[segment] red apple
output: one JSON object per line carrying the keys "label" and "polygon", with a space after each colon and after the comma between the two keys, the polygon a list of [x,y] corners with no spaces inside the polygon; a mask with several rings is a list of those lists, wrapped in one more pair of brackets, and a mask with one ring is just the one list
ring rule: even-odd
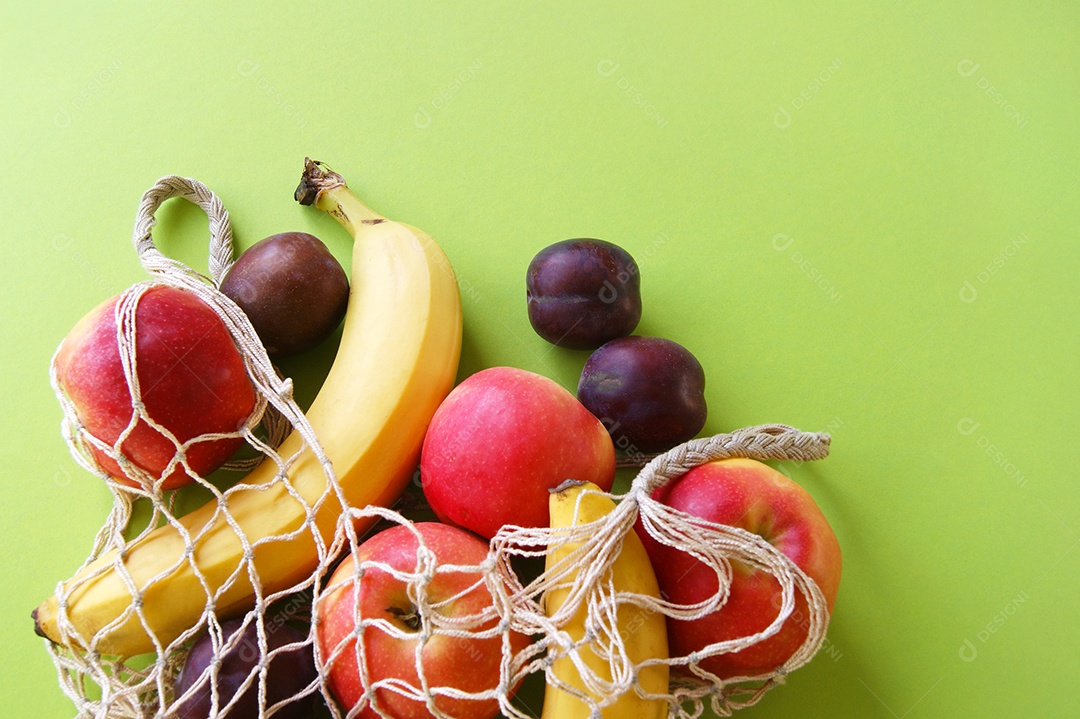
{"label": "red apple", "polygon": [[[255,390],[246,373],[243,360],[223,321],[201,300],[189,292],[165,286],[153,286],[140,297],[135,313],[135,362],[143,402],[148,416],[183,443],[205,434],[236,432],[248,419],[256,404]],[[115,314],[119,295],[100,304],[75,325],[57,352],[55,361],[59,385],[74,405],[79,421],[90,434],[113,447],[133,418],[133,401],[121,364]],[[157,481],[178,452],[173,441],[141,418],[119,448],[121,455]],[[185,453],[192,470],[204,477],[222,464],[244,441],[238,438],[195,441]],[[127,473],[113,457],[96,447],[91,450],[100,467],[121,483],[134,487],[142,486],[136,472]],[[161,489],[171,489],[194,480],[179,463],[162,480]]]}
{"label": "red apple", "polygon": [[567,390],[544,376],[510,367],[493,367],[469,376],[452,391],[433,416],[423,444],[420,467],[423,490],[430,506],[442,521],[472,530],[490,539],[506,524],[530,527],[548,527],[549,490],[569,478],[592,482],[606,491],[613,485],[615,465],[614,445],[604,425]]}
{"label": "red apple", "polygon": [[[335,571],[326,585],[330,592],[316,606],[316,634],[332,694],[347,712],[358,705],[364,692],[357,657],[355,618],[357,612],[365,626],[361,648],[370,682],[391,681],[421,688],[415,656],[423,627],[410,594],[409,583],[399,575],[418,572],[418,539],[408,527],[399,525],[367,538]],[[473,693],[495,689],[499,686],[503,639],[498,635],[487,637],[454,637],[445,633],[446,624],[438,623],[421,651],[423,673],[430,687],[445,687]],[[494,603],[478,569],[474,571],[437,572],[426,588],[428,603],[437,604],[440,617],[470,624],[469,617],[476,617]],[[414,525],[439,565],[480,565],[488,553],[488,544],[464,530],[434,522],[421,522]],[[382,686],[375,690],[375,700],[383,712],[398,719],[418,719],[432,716],[424,703]],[[477,700],[439,696],[434,701],[441,712],[462,719],[489,719],[499,712],[498,700]],[[397,577],[375,564],[365,567],[358,588],[353,576],[359,563],[380,562],[400,573]],[[515,654],[525,648],[529,638],[515,633],[509,639]],[[381,619],[408,635],[403,639],[372,623]],[[355,715],[364,719],[380,716],[368,702]],[[495,617],[472,631],[484,631],[495,627],[499,619]],[[340,644],[340,653],[331,656]]]}
{"label": "red apple", "polygon": [[[738,527],[761,536],[800,567],[821,588],[831,613],[841,577],[841,555],[838,541],[823,513],[806,490],[770,466],[750,459],[730,459],[699,465],[655,491],[653,497],[666,505],[711,522]],[[671,620],[667,622],[671,656],[686,656],[713,643],[753,634],[767,628],[779,614],[782,588],[775,577],[734,560],[729,600],[719,610],[695,620]],[[805,598],[797,591],[795,609],[776,635],[738,652],[717,655],[701,661],[700,666],[722,678],[763,674],[781,667],[807,638],[809,610]],[[718,591],[716,572],[685,551],[659,542],[646,533],[640,519],[636,527],[650,557],[663,595],[672,602],[687,605],[706,600]]]}

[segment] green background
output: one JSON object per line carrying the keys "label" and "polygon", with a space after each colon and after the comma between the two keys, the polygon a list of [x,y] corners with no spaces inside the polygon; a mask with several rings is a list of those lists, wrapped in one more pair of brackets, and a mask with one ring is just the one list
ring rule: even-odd
{"label": "green background", "polygon": [[[839,717],[1064,716],[1075,710],[1070,688],[1080,681],[1080,494],[1076,469],[1078,342],[1077,246],[1080,188],[1080,9],[1070,2],[679,2],[635,5],[543,0],[519,3],[304,3],[234,6],[43,3],[0,10],[2,294],[2,470],[5,493],[2,692],[7,716],[66,717],[73,713],[27,614],[83,560],[112,500],[102,484],[76,467],[58,434],[60,411],[46,380],[50,355],[72,324],[95,304],[144,278],[129,241],[139,196],[161,175],[177,173],[205,181],[227,204],[241,248],[273,232],[307,229],[346,259],[349,239],[333,222],[291,200],[305,154],[327,161],[380,212],[425,229],[441,242],[461,277],[466,329],[462,374],[502,363],[542,372],[573,388],[585,355],[552,348],[532,332],[525,313],[524,270],[535,251],[564,237],[597,236],[624,245],[640,262],[645,310],[639,333],[669,337],[691,348],[707,370],[710,433],[770,421],[833,433],[833,455],[823,463],[783,467],[814,495],[833,524],[844,551],[844,575],[826,650],[743,717]],[[205,268],[206,220],[195,207],[172,201],[160,211],[156,240],[171,255]],[[308,398],[333,352],[332,342],[305,360],[288,364]]]}

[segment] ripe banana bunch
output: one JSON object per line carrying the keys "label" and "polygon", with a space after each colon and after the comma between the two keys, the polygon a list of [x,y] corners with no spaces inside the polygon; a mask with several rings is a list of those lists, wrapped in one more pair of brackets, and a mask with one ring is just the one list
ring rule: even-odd
{"label": "ripe banana bunch", "polygon": [[[627,657],[635,665],[652,658],[668,659],[665,615],[630,604],[620,604],[615,619],[615,629],[623,640]],[[554,528],[576,526],[601,520],[615,509],[615,503],[595,485],[587,482],[574,483],[566,482],[550,495],[550,526]],[[627,592],[659,598],[659,587],[647,554],[636,532],[628,531],[624,538],[621,550],[601,582],[612,585],[615,592]],[[600,715],[606,719],[660,719],[668,715],[668,702],[661,700],[641,698],[632,688],[602,710]],[[584,701],[549,681],[546,687],[541,719],[587,719],[592,716],[590,706]],[[558,680],[599,702],[603,698],[588,687],[570,656],[559,656],[552,664],[551,671]],[[666,694],[668,690],[669,668],[666,664],[654,664],[638,670],[638,683],[643,691],[653,694]],[[570,596],[572,584],[585,563],[581,561],[558,586],[546,593],[545,612],[548,617],[554,617]],[[580,650],[580,659],[602,681],[612,681],[610,662],[586,646]],[[563,628],[575,642],[580,642],[586,634],[587,604],[583,601]],[[567,543],[550,549],[546,557],[545,570],[550,572],[562,561],[580,547],[580,543]]]}
{"label": "ripe banana bunch", "polygon": [[[437,407],[453,387],[461,348],[462,312],[456,279],[446,255],[426,233],[375,214],[352,193],[340,176],[309,160],[296,199],[331,214],[354,238],[350,297],[338,353],[318,395],[306,415],[332,465],[348,506],[391,505],[404,490],[417,463],[426,428]],[[242,480],[242,488],[229,494],[223,511],[215,500],[159,528],[125,550],[121,561],[139,593],[135,602],[113,550],[85,566],[64,586],[65,606],[54,595],[34,611],[36,631],[55,642],[122,657],[160,650],[197,624],[207,607],[207,594],[217,594],[214,611],[221,617],[251,608],[255,595],[251,574],[256,574],[264,596],[304,582],[319,565],[314,533],[305,525],[306,510],[288,488],[312,508],[315,528],[328,545],[344,508],[328,488],[323,467],[295,432],[277,451],[284,459],[301,452],[287,470],[288,482],[276,481],[278,463],[267,458]],[[256,546],[248,564],[240,533],[251,543],[270,536],[278,539]],[[196,540],[190,553],[186,548],[186,537]]]}

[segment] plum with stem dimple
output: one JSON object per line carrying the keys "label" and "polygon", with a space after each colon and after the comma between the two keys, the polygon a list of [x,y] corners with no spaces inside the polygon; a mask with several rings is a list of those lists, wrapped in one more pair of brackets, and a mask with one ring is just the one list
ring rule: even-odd
{"label": "plum with stem dimple", "polygon": [[654,452],[665,451],[696,436],[704,426],[708,414],[704,394],[705,378],[701,364],[686,348],[673,341],[657,337],[631,336],[610,341],[591,354],[584,366],[578,385],[578,398],[607,428],[617,447],[629,452]]}
{"label": "plum with stem dimple", "polygon": [[556,345],[572,349],[594,349],[609,340],[630,334],[637,327],[642,311],[639,271],[631,255],[624,249],[612,243],[595,239],[571,239],[555,243],[541,250],[533,259],[528,267],[526,280],[528,315],[533,328],[540,336]]}
{"label": "plum with stem dimple", "polygon": [[340,324],[345,314],[349,292],[349,282],[343,268],[326,246],[317,238],[304,232],[285,232],[267,237],[244,251],[222,281],[221,290],[245,312],[269,354],[275,357],[291,356],[310,349],[328,337]]}

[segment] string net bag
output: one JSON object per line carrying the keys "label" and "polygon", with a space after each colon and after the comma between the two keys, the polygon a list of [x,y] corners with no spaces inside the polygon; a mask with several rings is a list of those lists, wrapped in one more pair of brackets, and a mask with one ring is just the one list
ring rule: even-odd
{"label": "string net bag", "polygon": [[[740,528],[707,522],[653,500],[652,492],[703,463],[732,458],[806,462],[826,457],[831,439],[827,434],[802,432],[786,425],[770,424],[690,441],[647,461],[624,495],[594,492],[616,500],[615,509],[601,519],[558,530],[506,527],[492,541],[492,563],[501,580],[495,585],[507,593],[500,600],[510,605],[514,614],[511,624],[536,635],[527,671],[544,671],[548,683],[554,683],[586,703],[594,716],[627,692],[669,703],[669,717],[699,717],[707,706],[716,716],[730,716],[734,711],[756,704],[768,690],[782,683],[786,675],[809,662],[823,644],[829,619],[826,599],[814,580],[764,538]],[[783,591],[776,619],[764,630],[707,646],[691,655],[632,662],[626,648],[626,627],[618,627],[619,610],[629,607],[675,619],[694,620],[724,607],[732,581],[732,562],[739,562],[776,577]],[[655,541],[689,552],[717,576],[719,590],[708,601],[694,605],[681,605],[656,597],[615,590],[609,571],[637,521]],[[797,620],[808,632],[799,649],[780,667],[761,675],[720,678],[701,666],[709,658],[750,648],[774,636],[798,610]],[[575,641],[566,635],[565,627],[544,614],[544,595],[572,580],[569,601],[588,608],[585,637]],[[514,556],[540,556],[566,545],[582,546],[570,566],[555,565],[527,584],[520,583],[508,558]],[[605,698],[598,700],[562,683],[551,671],[552,660],[565,656],[573,658],[583,684]],[[636,680],[642,670],[658,663],[671,667],[669,691],[657,694],[644,692]],[[604,676],[592,670],[581,654],[587,646],[589,653],[607,659]],[[806,615],[796,608],[796,597],[805,599]]]}
{"label": "string net bag", "polygon": [[[266,588],[253,557],[283,537],[247,538],[227,511],[230,494],[244,490],[244,482],[222,488],[196,472],[185,459],[194,443],[222,439],[221,433],[175,443],[175,460],[216,503],[216,516],[236,530],[244,548],[225,585],[202,582],[205,602],[198,618],[166,638],[153,638],[153,650],[145,656],[121,657],[104,652],[94,636],[83,636],[67,611],[67,599],[108,571],[122,577],[132,599],[122,615],[143,622],[153,609],[146,586],[138,587],[122,558],[159,525],[173,525],[185,544],[181,560],[199,577],[194,548],[203,536],[185,525],[173,493],[147,479],[137,487],[117,481],[97,461],[101,453],[123,463],[122,439],[107,443],[89,433],[53,376],[64,413],[63,432],[78,462],[110,484],[115,503],[75,581],[58,583],[57,627],[64,642],[47,644],[65,692],[75,701],[79,719],[183,717],[197,689],[178,690],[177,678],[197,636],[209,635],[212,649],[201,690],[212,695],[211,716],[229,718],[230,696],[218,684],[218,674],[239,640],[222,630],[226,617],[239,615],[255,637],[245,649],[256,664],[233,696],[251,688],[257,699],[251,717],[283,716],[297,702],[310,701],[316,717],[399,716],[403,707],[443,719],[478,701],[510,718],[525,719],[534,713],[514,700],[514,692],[530,674],[573,692],[552,670],[557,658],[573,658],[585,686],[597,688],[600,700],[577,693],[595,716],[625,693],[642,691],[635,677],[658,662],[674,668],[667,691],[645,697],[667,702],[669,717],[699,717],[707,707],[721,717],[752,704],[813,657],[824,641],[829,617],[823,592],[798,566],[759,536],[735,527],[707,523],[655,501],[650,495],[657,488],[706,462],[734,457],[803,462],[827,456],[829,435],[803,432],[784,425],[765,425],[691,441],[647,461],[624,495],[608,494],[616,508],[597,521],[556,529],[506,526],[466,560],[447,556],[412,512],[375,506],[349,507],[318,438],[293,398],[291,382],[279,376],[243,312],[216,289],[233,261],[228,216],[213,192],[194,180],[172,176],[162,179],[144,195],[136,221],[135,246],[153,280],[125,291],[116,307],[117,337],[134,406],[129,428],[141,421],[164,430],[142,405],[135,356],[138,302],[153,285],[176,286],[200,298],[221,318],[241,353],[258,400],[250,416],[235,433],[255,454],[242,468],[269,461],[278,469],[275,477],[297,501],[305,502],[289,485],[289,469],[298,455],[282,456],[275,446],[286,431],[301,434],[303,451],[313,451],[325,473],[326,491],[316,502],[304,504],[309,520],[322,502],[335,497],[344,508],[331,538],[324,542],[313,526],[300,527],[314,536],[318,565],[290,586]],[[733,561],[774,575],[783,590],[777,618],[764,631],[714,644],[692,655],[631,660],[616,621],[622,606],[677,619],[692,620],[722,608],[731,585]],[[716,575],[719,591],[708,601],[687,607],[657,597],[617,591],[610,572],[626,538],[638,521],[654,540],[690,552]],[[209,278],[158,252],[151,238],[154,211],[169,197],[183,197],[208,212],[211,238]],[[706,658],[745,649],[773,637],[796,610],[797,596],[805,600],[807,636],[798,651],[781,667],[762,675],[721,679],[701,667]],[[318,617],[345,593],[374,579],[399,582],[408,598],[408,616],[364,615],[355,600],[344,603],[351,629],[333,643],[320,641]],[[427,649],[453,640],[474,648],[464,661],[496,668],[497,682],[480,686],[446,685],[426,663]],[[311,653],[313,679],[284,697],[270,679],[276,656],[293,650]],[[388,532],[405,533],[416,562],[393,563],[363,554],[366,543]],[[390,677],[374,666],[388,639],[412,647],[414,671]],[[519,568],[573,544],[574,567],[562,562],[529,578]],[[230,585],[249,581],[254,596],[243,613],[227,600]],[[566,616],[587,607],[586,639],[575,641],[567,632]],[[283,647],[271,641],[286,621],[305,627],[300,637]],[[553,617],[545,613],[545,597],[570,585],[569,600]],[[349,702],[339,702],[344,691],[333,678],[344,663],[354,675]],[[151,507],[152,518],[132,531],[135,501]],[[605,677],[592,670],[581,655],[586,650],[607,660]],[[474,608],[465,613],[451,609],[471,599]],[[454,591],[436,590],[449,577]],[[378,522],[363,536],[356,528]]]}
{"label": "string net bag", "polygon": [[[78,719],[116,719],[183,716],[174,687],[181,666],[194,639],[205,632],[213,639],[214,655],[199,692],[212,693],[218,706],[218,669],[227,651],[257,652],[257,667],[243,683],[258,692],[260,717],[270,716],[265,668],[272,652],[310,652],[311,636],[284,648],[270,649],[272,633],[285,621],[306,619],[315,573],[289,585],[268,590],[260,578],[255,556],[284,536],[249,537],[229,511],[231,497],[246,489],[245,484],[216,481],[201,475],[191,460],[208,444],[247,445],[223,469],[244,472],[265,461],[279,470],[264,492],[279,484],[306,510],[308,518],[338,488],[333,468],[293,394],[292,382],[278,374],[244,312],[217,288],[233,264],[234,250],[229,216],[220,199],[203,184],[187,177],[164,176],[143,195],[138,209],[133,243],[149,280],[135,284],[119,295],[113,309],[120,360],[131,403],[131,417],[117,438],[103,438],[90,431],[59,379],[55,355],[50,377],[63,412],[61,431],[77,463],[107,483],[114,502],[85,562],[70,580],[56,584],[55,631],[61,641],[46,643],[64,692],[74,701]],[[252,412],[234,430],[180,438],[171,431],[167,420],[149,411],[143,396],[154,388],[141,386],[137,349],[141,337],[153,330],[139,322],[139,309],[158,288],[175,288],[199,300],[218,317],[237,347],[255,396]],[[184,198],[205,211],[210,224],[209,277],[160,252],[152,239],[156,210],[169,198]],[[127,589],[127,604],[110,625],[87,637],[70,611],[71,602],[108,575],[119,579]],[[171,525],[184,544],[174,564],[146,580],[137,582],[125,558],[164,525]],[[231,527],[243,549],[225,581],[211,580],[195,560],[197,545],[222,526]],[[149,428],[172,443],[173,454],[162,472],[151,472],[128,459],[125,442]],[[313,453],[326,476],[325,495],[310,503],[289,487],[288,469],[304,451]],[[183,472],[209,499],[210,517],[201,527],[183,523],[182,491],[171,491],[169,478]],[[185,601],[202,603],[204,608],[191,625],[157,636],[150,617],[165,604]],[[131,655],[109,652],[109,632],[126,621],[145,626],[150,645],[142,653]],[[193,573],[197,597],[168,595],[168,576],[180,569]],[[315,545],[319,568],[325,570],[330,560],[327,544],[309,521],[292,535],[309,534]],[[250,584],[252,596],[246,613],[223,601],[240,584]],[[226,615],[243,617],[247,647],[237,647],[241,632],[225,637],[221,625]],[[290,432],[302,438],[297,451],[282,457],[275,449]],[[314,680],[295,694],[302,698],[321,692],[320,682]],[[117,467],[129,480],[116,479]]]}

